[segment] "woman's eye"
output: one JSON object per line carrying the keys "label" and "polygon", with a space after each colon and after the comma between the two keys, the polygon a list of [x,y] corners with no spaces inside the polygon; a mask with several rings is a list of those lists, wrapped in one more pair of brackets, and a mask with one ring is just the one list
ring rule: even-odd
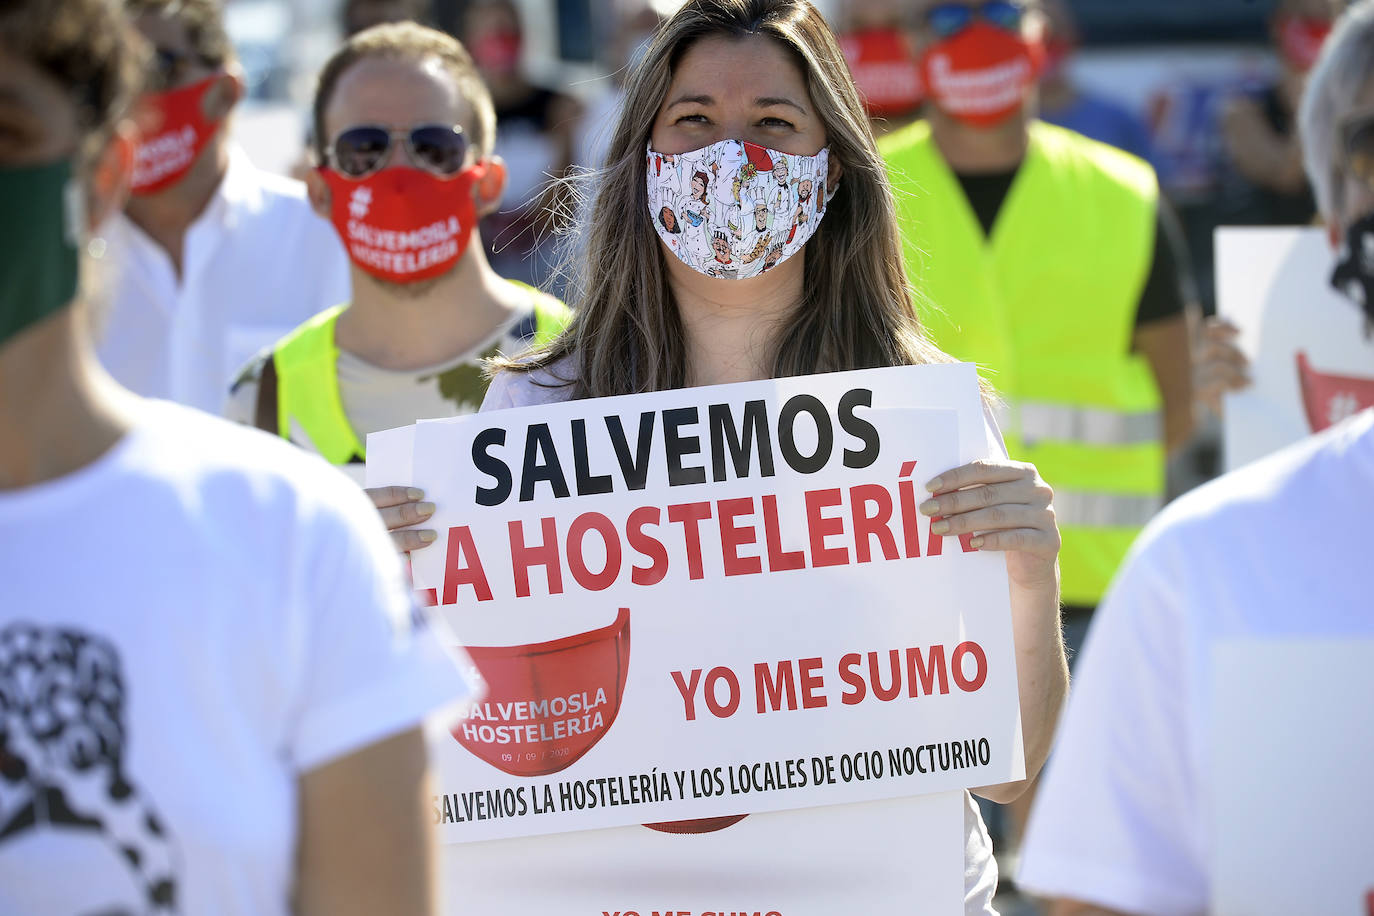
{"label": "woman's eye", "polygon": [[698,113],[692,114],[684,115],[676,119],[675,123],[689,122],[696,123],[707,123],[707,119],[705,115]]}
{"label": "woman's eye", "polygon": [[775,117],[768,117],[763,119],[760,123],[764,126],[768,127],[792,129],[795,126],[790,122],[784,119]]}

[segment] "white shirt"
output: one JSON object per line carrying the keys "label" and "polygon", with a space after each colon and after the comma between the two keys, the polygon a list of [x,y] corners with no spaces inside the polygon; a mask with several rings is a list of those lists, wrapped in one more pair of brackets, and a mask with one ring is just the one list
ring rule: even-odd
{"label": "white shirt", "polygon": [[219,415],[232,382],[253,355],[320,311],[350,298],[347,256],[332,225],[311,211],[302,183],[258,170],[241,150],[232,147],[227,172],[211,200],[185,236],[180,280],[167,253],[121,212],[101,230],[109,245],[106,257],[118,267],[109,312],[100,324],[99,355],[107,370],[126,387],[145,396],[169,399]]}
{"label": "white shirt", "polygon": [[[335,469],[278,439],[166,402],[150,402],[142,422],[96,462],[57,480],[0,495],[0,543],[5,544],[0,590],[0,885],[0,912],[40,915],[82,913],[287,914],[294,882],[299,776],[421,722],[426,713],[466,694],[467,684],[408,599],[400,563],[369,501]],[[174,897],[175,907],[152,907],[148,898],[159,885]]]}
{"label": "white shirt", "polygon": [[1207,739],[1214,646],[1237,638],[1345,638],[1374,636],[1367,530],[1374,517],[1374,413],[1371,409],[1341,425],[1200,488],[1172,504],[1145,530],[1095,616],[1054,751],[1045,773],[1023,847],[1019,882],[1037,894],[1071,898],[1131,913],[1202,914],[1209,908],[1211,844],[1206,786],[1212,750]]}
{"label": "white shirt", "polygon": [[[454,417],[475,413],[481,405],[488,386],[484,361],[501,354],[514,356],[529,348],[539,327],[533,306],[514,315],[468,351],[433,366],[409,370],[392,370],[379,367],[344,349],[339,349],[336,367],[339,397],[348,423],[362,444],[371,433],[412,424],[419,419]],[[273,350],[260,351],[235,382],[226,405],[224,417],[244,425],[255,426],[262,373]],[[319,452],[306,430],[294,429],[290,441],[313,452]],[[521,288],[531,297],[543,295]]]}

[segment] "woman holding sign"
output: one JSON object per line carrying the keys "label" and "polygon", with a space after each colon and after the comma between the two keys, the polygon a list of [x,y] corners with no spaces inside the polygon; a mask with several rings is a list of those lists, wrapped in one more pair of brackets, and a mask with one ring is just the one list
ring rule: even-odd
{"label": "woman holding sign", "polygon": [[[526,359],[502,362],[483,409],[837,371],[949,361],[921,335],[906,282],[892,193],[862,104],[834,36],[819,13],[805,0],[692,0],[665,25],[626,87],[626,97],[585,231],[575,320],[553,346]],[[1005,552],[1010,580],[1028,777],[1033,777],[1045,759],[1068,680],[1059,627],[1057,563],[1059,540],[1048,488],[1030,466],[996,458],[949,470],[930,481],[922,511],[935,517],[933,534],[974,534],[972,546]],[[986,833],[970,801],[965,822],[967,913],[988,913],[997,875]],[[712,248],[704,253],[680,244],[660,216],[667,207],[678,225],[701,218]],[[670,188],[648,176],[669,156],[686,185]],[[1017,797],[1023,783],[979,790],[998,802]],[[679,202],[694,200],[692,182],[706,185],[705,207],[683,213]]]}

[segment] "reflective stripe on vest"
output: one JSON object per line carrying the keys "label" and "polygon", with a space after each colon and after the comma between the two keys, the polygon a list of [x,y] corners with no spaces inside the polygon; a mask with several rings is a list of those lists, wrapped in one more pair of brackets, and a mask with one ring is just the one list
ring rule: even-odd
{"label": "reflective stripe on vest", "polygon": [[1056,493],[1056,511],[1062,527],[1062,592],[1065,603],[1091,605],[1099,601],[1129,545],[1130,538],[1163,499],[1165,466],[1159,393],[1148,362],[1130,350],[1139,302],[1153,255],[1158,189],[1151,167],[1134,157],[1059,128],[1032,121],[1028,149],[989,234],[984,232],[959,182],[937,149],[926,122],[887,135],[880,145],[892,175],[910,279],[920,294],[921,321],[932,341],[956,358],[977,363],[1008,404],[1003,431],[1011,457],[1033,462]]}
{"label": "reflective stripe on vest", "polygon": [[1001,405],[993,411],[997,422],[1004,431],[1014,433],[1030,447],[1041,441],[1074,442],[1103,446],[1152,444],[1161,441],[1163,434],[1163,414],[1159,411],[1128,413],[1093,407],[1079,407],[1043,402],[1023,401],[1013,405]]}
{"label": "reflective stripe on vest", "polygon": [[1054,492],[1053,506],[1058,524],[1066,526],[1104,528],[1108,527],[1137,529],[1144,526],[1162,506],[1162,500],[1158,498],[1056,488]]}
{"label": "reflective stripe on vest", "polygon": [[[338,350],[335,338],[336,323],[345,306],[338,306],[318,314],[283,338],[274,349],[273,355],[277,376],[277,434],[315,450],[332,464],[343,465],[365,461],[365,446],[349,422],[342,402],[337,373]],[[528,291],[531,297],[535,319],[533,346],[544,346],[558,336],[572,316],[564,304],[518,281],[508,281]]]}

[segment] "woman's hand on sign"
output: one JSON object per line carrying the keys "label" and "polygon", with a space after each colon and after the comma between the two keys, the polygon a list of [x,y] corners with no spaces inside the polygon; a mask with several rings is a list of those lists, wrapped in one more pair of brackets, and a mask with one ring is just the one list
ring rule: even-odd
{"label": "woman's hand on sign", "polygon": [[1235,325],[1224,319],[1213,317],[1206,320],[1201,328],[1194,361],[1194,393],[1197,401],[1219,415],[1223,396],[1226,392],[1241,390],[1251,385],[1248,359],[1235,343],[1240,331]]}
{"label": "woman's hand on sign", "polygon": [[1013,584],[1024,588],[1057,588],[1057,559],[1060,547],[1060,536],[1052,505],[1053,491],[1039,475],[1034,465],[1002,459],[983,459],[943,473],[926,484],[933,496],[920,506],[921,513],[934,517],[930,533],[937,535],[972,535],[970,545],[978,549],[1006,552],[1008,572]]}
{"label": "woman's hand on sign", "polygon": [[931,534],[967,536],[971,547],[1005,553],[1016,655],[1027,778],[1019,782],[973,789],[980,795],[1001,803],[1011,802],[1027,789],[1047,758],[1056,723],[1067,690],[1068,676],[1061,634],[1057,560],[1061,541],[1052,505],[1053,493],[1033,465],[999,458],[979,460],[939,475],[926,485],[933,496],[919,507],[923,513],[940,519],[932,521]]}
{"label": "woman's hand on sign", "polygon": [[429,519],[436,510],[435,504],[424,501],[424,491],[411,487],[392,486],[364,490],[379,511],[398,551],[406,553],[426,547],[437,539],[437,532],[431,529],[419,529],[412,527]]}

